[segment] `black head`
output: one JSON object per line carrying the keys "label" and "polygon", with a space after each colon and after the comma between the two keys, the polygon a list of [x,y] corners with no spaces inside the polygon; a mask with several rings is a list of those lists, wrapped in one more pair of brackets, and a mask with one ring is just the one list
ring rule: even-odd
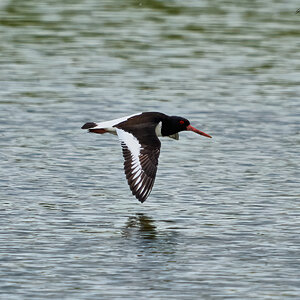
{"label": "black head", "polygon": [[181,131],[192,131],[198,134],[211,138],[211,136],[191,126],[189,120],[186,119],[182,117],[174,116],[172,116],[162,122],[162,126],[161,133],[162,131],[162,136],[168,136],[172,135]]}
{"label": "black head", "polygon": [[162,128],[162,134],[163,136],[167,136],[172,135],[181,131],[185,131],[190,124],[190,123],[187,119],[180,117],[176,116],[172,116],[167,119],[168,120],[163,121]]}

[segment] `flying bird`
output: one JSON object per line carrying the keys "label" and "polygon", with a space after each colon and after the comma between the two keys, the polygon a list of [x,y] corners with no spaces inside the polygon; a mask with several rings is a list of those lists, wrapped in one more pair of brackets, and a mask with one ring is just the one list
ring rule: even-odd
{"label": "flying bird", "polygon": [[124,160],[124,169],[128,184],[134,196],[142,203],[146,200],[150,193],[154,184],[158,164],[158,160],[160,152],[161,143],[158,137],[169,137],[178,140],[180,131],[192,131],[198,134],[211,138],[211,136],[191,126],[189,121],[183,117],[175,116],[169,116],[159,112],[143,112],[113,120],[99,123],[89,122],[84,124],[81,128],[86,129],[90,132],[99,134],[110,133],[118,136],[122,149]]}

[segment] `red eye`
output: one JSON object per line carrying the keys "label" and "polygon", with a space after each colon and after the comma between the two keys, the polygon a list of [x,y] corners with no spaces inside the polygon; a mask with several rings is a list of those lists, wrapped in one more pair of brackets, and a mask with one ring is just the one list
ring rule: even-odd
{"label": "red eye", "polygon": [[184,124],[184,121],[182,120],[179,121],[180,124]]}

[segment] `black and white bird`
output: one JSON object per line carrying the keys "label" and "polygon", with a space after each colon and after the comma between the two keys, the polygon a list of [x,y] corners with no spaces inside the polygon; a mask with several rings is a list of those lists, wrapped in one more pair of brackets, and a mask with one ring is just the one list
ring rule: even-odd
{"label": "black and white bird", "polygon": [[183,117],[175,116],[170,116],[157,112],[143,112],[121,118],[99,123],[89,122],[84,124],[81,128],[86,129],[90,132],[101,134],[108,133],[117,135],[121,143],[124,160],[124,168],[127,180],[133,195],[142,203],[147,199],[152,189],[155,179],[157,169],[161,143],[158,136],[166,136],[178,140],[179,136],[178,132],[183,131],[192,131],[201,135],[211,138],[211,136],[191,126],[189,121]]}

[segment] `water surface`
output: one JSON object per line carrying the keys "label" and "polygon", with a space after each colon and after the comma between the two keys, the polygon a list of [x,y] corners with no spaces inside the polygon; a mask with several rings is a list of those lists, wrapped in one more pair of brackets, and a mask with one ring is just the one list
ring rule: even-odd
{"label": "water surface", "polygon": [[[1,1],[0,14],[0,125],[1,190],[0,297],[4,299],[162,299],[299,299],[299,177],[299,122],[300,66],[298,1],[268,1],[264,2],[242,1],[238,4],[230,1],[103,1],[89,0],[63,1]],[[141,204],[131,195],[123,174],[121,149],[115,136],[86,134],[80,128],[83,122],[109,120],[140,111],[156,111],[187,117],[194,126],[212,135],[214,139],[207,139],[189,132],[181,133],[179,141],[163,139],[158,173],[154,189],[145,203]]]}

